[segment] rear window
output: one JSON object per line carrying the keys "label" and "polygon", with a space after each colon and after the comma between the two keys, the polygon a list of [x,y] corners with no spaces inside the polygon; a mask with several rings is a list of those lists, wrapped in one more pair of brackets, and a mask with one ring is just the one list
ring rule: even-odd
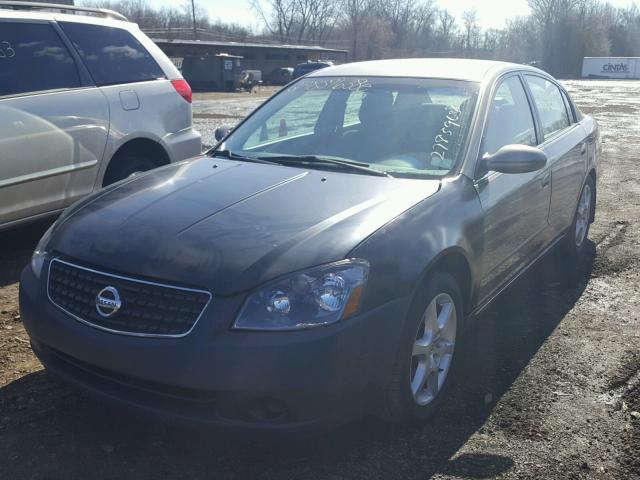
{"label": "rear window", "polygon": [[163,72],[150,54],[135,37],[125,30],[119,28],[73,23],[60,23],[63,29],[73,43],[87,67],[96,84],[101,86],[124,83],[129,83],[152,80],[165,77]]}
{"label": "rear window", "polygon": [[19,22],[0,22],[0,96],[21,94],[25,93],[50,90],[73,88],[81,86],[74,59],[50,24],[34,24]]}

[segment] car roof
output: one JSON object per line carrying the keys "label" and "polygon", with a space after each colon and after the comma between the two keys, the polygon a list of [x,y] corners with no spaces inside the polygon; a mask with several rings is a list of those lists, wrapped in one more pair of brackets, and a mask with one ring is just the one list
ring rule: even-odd
{"label": "car roof", "polygon": [[[43,10],[35,10],[31,11],[23,10],[17,10],[5,8],[0,3],[0,19],[44,21],[55,21],[84,23],[123,28],[129,30],[137,28],[137,24],[127,21],[119,20],[112,18],[89,14],[85,13],[69,14]],[[62,9],[64,6],[60,6]]]}
{"label": "car roof", "polygon": [[410,59],[395,59],[368,61],[344,64],[325,68],[311,73],[307,77],[344,76],[372,76],[453,79],[477,82],[481,82],[510,70],[525,70],[540,71],[532,67],[506,62],[470,59],[420,58]]}

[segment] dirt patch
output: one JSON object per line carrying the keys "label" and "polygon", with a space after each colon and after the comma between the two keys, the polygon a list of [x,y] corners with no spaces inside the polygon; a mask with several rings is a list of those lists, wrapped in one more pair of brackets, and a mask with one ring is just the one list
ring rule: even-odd
{"label": "dirt patch", "polygon": [[639,248],[634,240],[625,241],[630,224],[626,221],[616,221],[609,224],[608,232],[599,240],[596,241],[596,250],[597,256],[592,277],[605,277],[616,273],[620,273],[637,266],[640,260],[634,253]]}
{"label": "dirt patch", "polygon": [[620,457],[623,469],[631,476],[636,476],[640,478],[640,441],[640,351],[636,349],[627,351],[626,359],[612,379],[606,394],[610,404],[613,405],[616,415],[626,422],[622,440],[622,449]]}

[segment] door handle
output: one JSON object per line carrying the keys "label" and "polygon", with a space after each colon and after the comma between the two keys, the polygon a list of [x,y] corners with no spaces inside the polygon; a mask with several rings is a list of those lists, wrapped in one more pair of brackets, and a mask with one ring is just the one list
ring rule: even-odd
{"label": "door handle", "polygon": [[551,172],[547,172],[542,178],[541,181],[541,186],[543,189],[549,186],[551,181]]}

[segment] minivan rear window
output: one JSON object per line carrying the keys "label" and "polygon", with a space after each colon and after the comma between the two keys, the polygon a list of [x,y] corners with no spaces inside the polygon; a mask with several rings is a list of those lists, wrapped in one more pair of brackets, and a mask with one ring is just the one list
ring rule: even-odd
{"label": "minivan rear window", "polygon": [[15,95],[40,91],[75,88],[80,86],[80,80],[73,58],[51,25],[43,23],[9,22],[0,22],[0,96]]}
{"label": "minivan rear window", "polygon": [[104,26],[64,22],[60,22],[61,26],[74,45],[88,69],[95,83],[100,86],[153,80],[166,77],[151,55],[133,35],[124,29]]}

